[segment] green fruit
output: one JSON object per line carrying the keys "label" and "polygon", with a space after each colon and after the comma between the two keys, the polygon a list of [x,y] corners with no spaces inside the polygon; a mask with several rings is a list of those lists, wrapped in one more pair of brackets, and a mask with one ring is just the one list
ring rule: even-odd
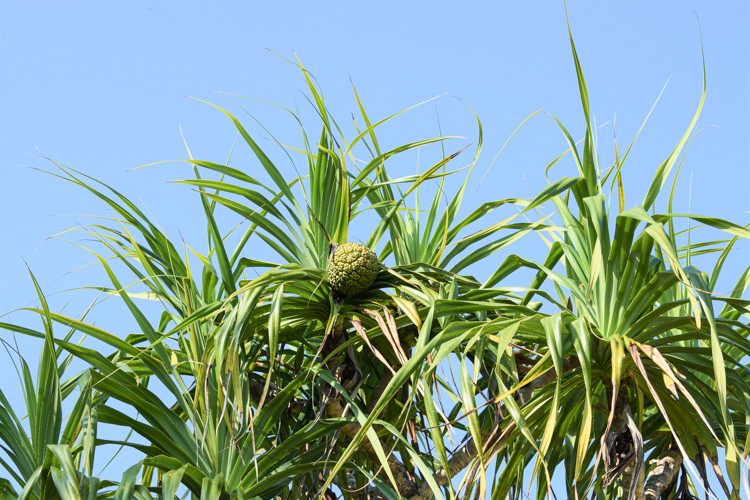
{"label": "green fruit", "polygon": [[330,285],[339,293],[350,296],[358,294],[367,289],[375,281],[379,268],[379,263],[375,253],[366,246],[361,244],[349,242],[338,246],[329,258],[327,272]]}
{"label": "green fruit", "polygon": [[[420,333],[415,324],[410,324],[398,330],[402,340],[412,347],[416,346],[416,336]],[[401,292],[400,297],[413,303],[418,311],[428,306],[415,297],[405,292]],[[422,284],[433,291],[438,292],[440,288],[440,284],[436,282],[424,280],[419,280]],[[395,317],[403,316],[405,312],[401,307],[397,307]],[[432,325],[433,329],[439,327],[439,323],[435,318]]]}
{"label": "green fruit", "polygon": [[[401,292],[401,297],[415,304],[416,308],[419,309],[426,307],[426,304],[423,304],[420,300],[413,296],[405,292]],[[428,288],[438,293],[440,287],[439,283],[431,281],[424,280],[420,280],[421,283]],[[403,311],[399,308],[399,316],[403,315]]]}

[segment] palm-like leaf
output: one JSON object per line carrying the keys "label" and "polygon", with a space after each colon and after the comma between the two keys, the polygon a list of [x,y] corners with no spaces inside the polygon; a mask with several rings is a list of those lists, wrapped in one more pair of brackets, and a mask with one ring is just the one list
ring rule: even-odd
{"label": "palm-like leaf", "polygon": [[[539,499],[551,490],[550,479],[562,463],[569,495],[581,497],[596,489],[600,498],[635,498],[662,469],[649,467],[648,457],[688,464],[705,480],[705,459],[717,463],[717,447],[725,448],[729,495],[737,496],[746,447],[749,381],[743,360],[750,352],[747,302],[741,298],[750,281],[748,268],[730,297],[716,297],[712,291],[734,241],[750,236],[748,229],[715,218],[671,213],[655,214],[655,201],[692,133],[701,107],[681,140],[659,169],[643,203],[625,211],[621,176],[630,148],[601,177],[583,74],[571,40],[586,124],[581,150],[560,122],[579,176],[556,180],[531,200],[509,199],[485,203],[464,218],[458,217],[463,197],[482,147],[481,121],[474,156],[458,190],[442,209],[448,164],[466,148],[442,159],[419,175],[391,178],[387,168],[397,154],[453,138],[439,136],[381,151],[376,129],[401,113],[372,123],[355,91],[365,128],[348,141],[327,108],[312,75],[299,63],[323,129],[314,148],[302,126],[301,147],[278,146],[305,159],[306,172],[287,179],[234,115],[211,104],[232,122],[271,180],[272,188],[234,167],[188,157],[196,176],[176,182],[194,187],[204,210],[208,237],[205,253],[175,244],[125,196],[62,164],[56,175],[91,192],[111,208],[109,223],[76,228],[93,237],[106,252],[92,252],[110,282],[94,288],[120,298],[141,330],[125,339],[80,320],[50,312],[40,291],[44,333],[4,323],[5,329],[45,340],[36,389],[24,367],[30,438],[1,393],[0,432],[12,464],[2,463],[23,489],[20,497],[76,499],[113,496],[119,499],[173,498],[185,488],[197,498],[310,498],[329,494],[332,486],[349,498],[421,498],[492,493],[492,498],[519,497],[532,464]],[[381,269],[370,289],[350,298],[332,291],[325,274],[330,247],[347,241],[351,223],[369,209],[379,217],[366,242],[395,264]],[[544,230],[552,239],[546,261],[538,264],[513,254],[483,281],[461,272],[530,232]],[[96,445],[128,445],[145,455],[116,482],[100,481],[91,474]],[[686,218],[731,234],[731,239],[680,244],[674,221]],[[248,222],[236,248],[229,249],[219,221],[226,208]],[[97,436],[97,423],[119,425],[138,433],[148,444],[106,441]],[[692,254],[722,251],[712,274],[702,273],[690,260]],[[505,204],[523,207],[517,214],[475,231],[489,213]],[[82,390],[64,430],[59,408],[77,383]],[[438,178],[438,188],[424,217],[419,204],[420,186]],[[137,304],[143,298],[159,301],[165,309],[158,321],[150,320]],[[69,341],[76,331],[106,343],[109,353]],[[72,356],[89,368],[64,383],[60,378]],[[133,293],[111,262],[126,266],[145,293]],[[515,286],[513,273],[524,266],[537,272],[529,286]],[[253,252],[258,239],[277,254],[276,262],[260,261]],[[611,213],[607,194],[618,181],[619,214]],[[559,225],[539,211],[550,201],[555,204]],[[372,156],[360,170],[354,154],[364,147]],[[72,329],[63,339],[53,336],[54,322]],[[460,382],[454,388],[443,369],[457,369]],[[465,434],[466,441],[449,454],[457,430]],[[539,213],[537,222],[515,222],[516,216]]]}

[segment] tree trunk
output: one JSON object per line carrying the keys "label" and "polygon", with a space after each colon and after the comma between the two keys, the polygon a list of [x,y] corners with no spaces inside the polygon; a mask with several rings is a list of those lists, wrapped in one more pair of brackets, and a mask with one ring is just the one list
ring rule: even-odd
{"label": "tree trunk", "polygon": [[658,500],[661,495],[672,483],[676,478],[679,470],[682,464],[683,458],[680,452],[671,450],[662,454],[658,460],[656,467],[649,475],[645,485],[645,500]]}

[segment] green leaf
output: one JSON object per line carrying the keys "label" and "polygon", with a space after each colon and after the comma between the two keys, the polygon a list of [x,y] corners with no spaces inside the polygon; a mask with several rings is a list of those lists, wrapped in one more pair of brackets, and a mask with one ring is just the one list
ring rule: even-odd
{"label": "green leaf", "polygon": [[135,484],[138,472],[139,472],[142,466],[142,462],[138,462],[126,470],[123,475],[122,479],[116,491],[115,490],[114,500],[130,500],[135,490]]}
{"label": "green leaf", "polygon": [[31,429],[31,440],[34,446],[36,463],[41,464],[47,454],[47,446],[51,444],[57,444],[60,435],[62,419],[62,398],[60,389],[54,338],[52,327],[52,317],[45,298],[33,274],[29,271],[43,309],[42,317],[45,327],[45,339],[40,360],[34,409],[34,425]]}

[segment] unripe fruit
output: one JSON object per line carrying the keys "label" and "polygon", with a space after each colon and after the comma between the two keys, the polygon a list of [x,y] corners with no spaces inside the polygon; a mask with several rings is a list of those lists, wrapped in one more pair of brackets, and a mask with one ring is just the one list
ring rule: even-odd
{"label": "unripe fruit", "polygon": [[376,254],[366,246],[358,243],[349,242],[336,247],[329,259],[327,270],[328,280],[332,288],[341,294],[349,296],[356,295],[366,290],[375,281],[379,268],[379,263]]}

